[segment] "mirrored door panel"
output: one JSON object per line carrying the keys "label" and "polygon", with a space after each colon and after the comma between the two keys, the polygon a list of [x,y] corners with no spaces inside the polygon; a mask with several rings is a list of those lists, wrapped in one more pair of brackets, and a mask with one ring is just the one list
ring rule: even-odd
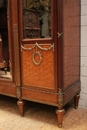
{"label": "mirrored door panel", "polygon": [[9,43],[8,32],[8,19],[9,21],[8,17],[9,13],[8,15],[8,0],[0,0],[0,81],[2,79],[9,80],[10,79],[11,80],[12,79],[11,70],[11,63],[9,51],[10,49]]}
{"label": "mirrored door panel", "polygon": [[37,38],[47,38],[51,37],[51,5],[50,7],[51,3],[51,0],[22,0],[22,4],[23,20],[23,38],[27,38],[31,39],[34,38],[32,39]]}

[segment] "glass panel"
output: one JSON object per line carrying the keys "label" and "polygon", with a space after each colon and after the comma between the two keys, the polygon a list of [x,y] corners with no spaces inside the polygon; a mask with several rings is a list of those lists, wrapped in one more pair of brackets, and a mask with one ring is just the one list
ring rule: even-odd
{"label": "glass panel", "polygon": [[50,4],[51,6],[51,0],[22,0],[22,4],[23,4],[22,8],[23,12],[23,38],[46,38],[51,37],[51,22],[50,18],[51,10]]}
{"label": "glass panel", "polygon": [[9,53],[10,48],[9,50],[8,34],[8,1],[6,0],[0,0],[0,79],[12,79],[11,70],[11,63]]}

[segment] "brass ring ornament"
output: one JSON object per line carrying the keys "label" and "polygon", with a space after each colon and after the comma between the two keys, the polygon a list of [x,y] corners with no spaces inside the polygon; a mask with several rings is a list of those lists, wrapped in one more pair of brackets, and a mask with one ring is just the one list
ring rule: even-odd
{"label": "brass ring ornament", "polygon": [[[39,66],[42,61],[42,57],[40,52],[38,51],[37,51],[33,53],[32,58],[34,64],[38,66],[38,64]],[[40,59],[39,62],[36,62],[35,60],[35,56],[38,55]]]}

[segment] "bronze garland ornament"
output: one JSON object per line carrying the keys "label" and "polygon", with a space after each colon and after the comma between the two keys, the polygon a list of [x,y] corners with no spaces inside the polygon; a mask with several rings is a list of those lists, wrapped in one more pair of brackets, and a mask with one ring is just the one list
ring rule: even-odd
{"label": "bronze garland ornament", "polygon": [[[34,49],[35,48],[36,48],[36,52],[35,50],[32,55],[32,59],[33,63],[37,66],[41,64],[42,60],[42,56],[40,52],[39,53],[38,48],[44,51],[47,51],[52,49],[52,47],[54,52],[54,44],[38,44],[37,42],[30,48],[25,48],[22,44],[21,47],[21,51],[23,49],[27,51],[30,51]],[[39,61],[37,63],[35,60],[35,56],[38,55],[39,57]],[[39,45],[49,45],[49,47],[48,48],[44,48]]]}

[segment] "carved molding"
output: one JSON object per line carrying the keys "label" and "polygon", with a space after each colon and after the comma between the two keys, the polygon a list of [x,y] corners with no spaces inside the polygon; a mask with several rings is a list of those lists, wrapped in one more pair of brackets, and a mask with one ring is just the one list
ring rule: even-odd
{"label": "carved molding", "polygon": [[[13,24],[13,31],[14,35],[13,33],[14,42],[13,47],[14,45],[14,58],[15,64],[14,62],[15,70],[15,80],[16,78],[15,82],[16,86],[20,86],[20,65],[19,60],[20,62],[19,57],[19,49],[18,36],[18,24]],[[15,54],[15,52],[16,52],[16,53]]]}

